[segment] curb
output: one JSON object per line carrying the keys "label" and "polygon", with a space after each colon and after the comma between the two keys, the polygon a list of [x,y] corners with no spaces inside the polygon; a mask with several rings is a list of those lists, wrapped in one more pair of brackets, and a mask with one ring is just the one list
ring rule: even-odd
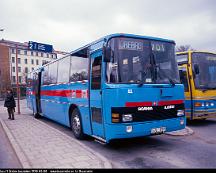
{"label": "curb", "polygon": [[76,139],[75,139],[60,131],[56,129],[51,126],[47,125],[46,123],[42,122],[39,120],[35,119],[35,120],[44,125],[58,133],[59,133],[63,136],[71,140],[79,145],[86,150],[92,154],[97,156],[100,160],[102,160],[104,167],[104,168],[109,169],[113,168],[112,167],[112,165],[109,160],[99,153],[88,147],[87,146]]}
{"label": "curb", "polygon": [[24,153],[16,140],[3,120],[0,117],[0,123],[1,123],[4,130],[9,140],[9,141],[13,148],[15,153],[16,154],[18,159],[20,162],[22,167],[25,168],[31,168],[31,165],[29,161],[28,160],[28,159]]}
{"label": "curb", "polygon": [[189,136],[194,134],[194,132],[191,128],[187,127],[185,127],[185,129],[175,131],[171,132],[168,132],[164,133],[167,135],[174,136]]}

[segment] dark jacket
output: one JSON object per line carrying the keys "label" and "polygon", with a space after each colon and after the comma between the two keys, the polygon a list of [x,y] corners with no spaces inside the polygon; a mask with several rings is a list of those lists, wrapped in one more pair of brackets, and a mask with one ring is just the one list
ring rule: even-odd
{"label": "dark jacket", "polygon": [[11,108],[17,107],[16,106],[16,104],[12,93],[7,93],[6,96],[4,104],[4,107]]}

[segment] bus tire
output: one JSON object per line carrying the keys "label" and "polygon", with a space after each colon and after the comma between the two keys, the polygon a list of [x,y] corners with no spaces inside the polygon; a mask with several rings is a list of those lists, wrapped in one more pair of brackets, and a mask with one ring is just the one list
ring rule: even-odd
{"label": "bus tire", "polygon": [[70,122],[71,128],[74,135],[77,139],[84,139],[84,135],[82,125],[81,116],[79,111],[78,108],[75,108],[72,112]]}
{"label": "bus tire", "polygon": [[41,116],[39,113],[34,113],[34,118],[38,119],[42,117]]}

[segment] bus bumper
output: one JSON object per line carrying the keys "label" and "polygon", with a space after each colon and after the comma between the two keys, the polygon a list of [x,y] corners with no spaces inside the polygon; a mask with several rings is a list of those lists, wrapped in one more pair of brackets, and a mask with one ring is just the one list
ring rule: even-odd
{"label": "bus bumper", "polygon": [[193,115],[193,118],[191,119],[201,119],[212,118],[216,118],[216,112],[202,111],[195,111]]}
{"label": "bus bumper", "polygon": [[[152,129],[161,128],[166,128],[166,131],[164,132],[169,132],[184,129],[186,124],[186,118],[184,117],[180,117],[178,118],[168,119],[166,120],[154,121],[139,123],[135,123],[115,124],[107,124],[105,125],[106,133],[106,142],[108,142],[113,139],[131,138],[136,137],[148,136],[153,135],[157,135],[151,133]],[[128,129],[131,129],[131,131],[128,131]],[[183,121],[183,125],[182,123]]]}

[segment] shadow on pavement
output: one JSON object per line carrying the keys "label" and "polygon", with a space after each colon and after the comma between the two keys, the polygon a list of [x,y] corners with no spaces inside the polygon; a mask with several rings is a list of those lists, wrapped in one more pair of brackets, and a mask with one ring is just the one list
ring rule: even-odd
{"label": "shadow on pavement", "polygon": [[213,119],[200,120],[196,119],[198,120],[187,120],[187,125],[190,126],[194,127],[199,126],[207,126],[216,125],[216,118],[215,120]]}

